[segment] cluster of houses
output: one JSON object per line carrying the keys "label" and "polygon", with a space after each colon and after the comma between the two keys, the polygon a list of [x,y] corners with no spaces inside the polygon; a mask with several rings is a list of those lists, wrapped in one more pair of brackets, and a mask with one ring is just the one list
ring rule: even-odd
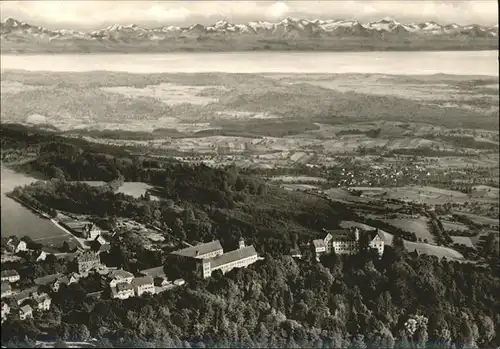
{"label": "cluster of houses", "polygon": [[133,274],[122,269],[118,269],[110,272],[106,277],[107,280],[111,289],[112,298],[126,299],[135,296],[139,297],[146,293],[155,294],[156,290],[153,277],[147,275],[135,277]]}
{"label": "cluster of houses", "polygon": [[4,299],[11,298],[18,311],[18,317],[22,320],[32,317],[34,309],[38,311],[46,311],[50,309],[51,303],[51,299],[47,293],[40,293],[36,287],[17,293],[13,293],[12,284],[17,284],[20,280],[20,276],[18,272],[14,270],[2,270],[1,275],[1,299],[2,297],[1,307],[2,323],[6,320],[8,315],[13,313],[11,307]]}
{"label": "cluster of houses", "polygon": [[207,278],[211,276],[214,271],[219,270],[224,274],[235,268],[243,268],[254,263],[260,259],[255,249],[252,245],[246,247],[244,240],[239,240],[239,249],[224,253],[223,249],[219,241],[216,240],[211,242],[201,244],[185,248],[171,253],[174,255],[195,259],[202,267],[201,269],[203,278]]}
{"label": "cluster of houses", "polygon": [[[383,255],[385,244],[385,238],[382,232],[377,229],[360,231],[358,228],[347,229],[349,230],[327,231],[325,230],[326,235],[324,239],[316,239],[311,242],[317,259],[324,254],[328,254],[333,252],[340,255],[345,254],[351,255],[359,252],[363,240],[369,248],[373,249],[381,256]],[[360,234],[362,234],[364,239],[360,239]]]}

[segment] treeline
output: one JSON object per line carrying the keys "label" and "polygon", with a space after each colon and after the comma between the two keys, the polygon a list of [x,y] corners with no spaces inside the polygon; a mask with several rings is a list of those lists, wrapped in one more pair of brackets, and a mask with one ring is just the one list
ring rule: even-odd
{"label": "treeline", "polygon": [[494,150],[499,151],[499,143],[477,140],[474,136],[466,135],[457,136],[455,135],[443,135],[439,136],[431,135],[426,135],[425,138],[433,140],[441,140],[447,142],[455,147],[464,148],[468,148],[484,150]]}
{"label": "treeline", "polygon": [[237,269],[223,276],[219,273],[206,280],[193,278],[189,285],[156,295],[124,300],[109,300],[86,297],[88,285],[73,284],[53,295],[52,310],[43,314],[35,313],[35,319],[23,321],[7,320],[2,326],[2,344],[9,346],[22,344],[26,347],[36,339],[57,340],[88,340],[94,336],[102,347],[248,347],[381,348],[453,348],[494,347],[500,344],[497,332],[499,321],[496,296],[499,280],[497,275],[488,270],[468,264],[449,262],[430,256],[411,258],[398,249],[387,248],[381,261],[368,254],[359,256],[325,256],[320,264],[311,256],[299,261],[286,256],[277,258],[270,257],[245,269]]}
{"label": "treeline", "polygon": [[342,130],[336,133],[337,136],[350,135],[361,135],[363,134],[371,138],[379,138],[381,133],[381,128],[376,128],[378,129],[362,130],[356,129]]}

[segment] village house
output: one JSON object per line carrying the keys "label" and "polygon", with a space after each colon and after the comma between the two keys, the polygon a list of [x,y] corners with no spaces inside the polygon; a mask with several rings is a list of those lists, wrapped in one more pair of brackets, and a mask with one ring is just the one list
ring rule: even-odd
{"label": "village house", "polygon": [[54,292],[58,292],[60,288],[60,286],[64,284],[64,285],[68,286],[69,284],[69,279],[65,276],[59,276],[49,284],[50,289]]}
{"label": "village house", "polygon": [[91,248],[98,253],[102,253],[109,252],[109,251],[111,248],[111,244],[105,240],[102,236],[103,235],[99,235],[98,237],[91,242]]}
{"label": "village house", "polygon": [[4,270],[2,271],[1,272],[1,281],[7,281],[11,283],[14,283],[20,281],[20,276],[16,270]]}
{"label": "village house", "polygon": [[9,305],[5,302],[2,301],[1,304],[1,320],[2,324],[7,318],[7,316],[10,312],[10,308]]}
{"label": "village house", "polygon": [[16,242],[12,239],[8,239],[10,240],[7,243],[7,249],[11,252],[16,253],[16,254],[22,251],[26,251],[28,250],[26,241],[20,240]]}
{"label": "village house", "polygon": [[216,240],[211,242],[201,244],[194,246],[189,247],[179,250],[172,252],[172,254],[180,256],[199,259],[212,258],[223,254],[223,249],[219,241],[220,240]]}
{"label": "village house", "polygon": [[235,268],[242,268],[255,263],[258,259],[257,252],[253,246],[245,246],[244,240],[240,240],[238,249],[217,256],[209,259],[207,258],[202,260],[202,274],[204,278],[210,277],[213,271],[220,270],[224,274]]}
{"label": "village house", "polygon": [[24,291],[17,293],[12,295],[12,299],[19,305],[23,304],[25,302],[31,298],[30,292]]}
{"label": "village house", "polygon": [[141,296],[142,294],[147,293],[155,294],[155,289],[153,277],[149,276],[144,276],[142,277],[136,277],[132,282],[132,284],[134,288],[136,296]]}
{"label": "village house", "polygon": [[109,283],[109,286],[112,288],[116,287],[116,285],[122,283],[126,283],[130,284],[133,280],[134,279],[134,275],[133,274],[122,269],[118,269],[110,272],[104,277]]}
{"label": "village house", "polygon": [[79,281],[78,274],[72,273],[68,276],[61,274],[53,274],[38,278],[34,280],[35,285],[42,286],[46,286],[50,288],[54,292],[58,292],[62,284],[67,286],[71,284]]}
{"label": "village house", "polygon": [[125,299],[129,298],[134,296],[134,289],[132,285],[128,283],[124,282],[125,283],[120,283],[116,284],[116,286],[111,288],[111,290],[112,298]]}
{"label": "village house", "polygon": [[20,308],[19,313],[20,320],[24,320],[28,318],[32,318],[33,314],[33,310],[30,305],[25,305]]}
{"label": "village house", "polygon": [[37,310],[42,311],[47,311],[50,309],[51,303],[51,299],[47,294],[43,293],[43,294],[33,297],[34,302],[35,301],[37,308]]}
{"label": "village house", "polygon": [[47,256],[47,253],[43,251],[38,251],[40,252],[36,252],[36,262],[43,261],[45,261]]}
{"label": "village house", "polygon": [[[312,243],[317,260],[323,254],[330,254],[332,251],[339,255],[344,254],[352,255],[358,253],[360,246],[360,231],[357,227],[352,230],[325,231],[327,234],[324,239],[315,239]],[[361,233],[366,235],[368,247],[376,250],[380,257],[383,255],[385,243],[385,238],[381,232],[377,229],[365,231],[361,232]]]}
{"label": "village house", "polygon": [[141,270],[140,273],[145,276],[150,276],[153,278],[155,286],[162,287],[164,287],[171,283],[168,280],[164,271],[164,267],[160,265],[160,267],[151,268],[149,269]]}
{"label": "village house", "polygon": [[80,274],[85,274],[89,272],[91,270],[100,266],[101,265],[100,258],[98,254],[91,251],[85,251],[77,258],[78,272]]}
{"label": "village house", "polygon": [[88,223],[90,224],[86,224],[83,229],[83,237],[88,240],[93,240],[97,239],[100,234],[101,234],[101,230],[93,223]]}
{"label": "village house", "polygon": [[10,283],[7,281],[2,281],[1,284],[1,298],[11,297],[10,296],[12,295],[12,289]]}

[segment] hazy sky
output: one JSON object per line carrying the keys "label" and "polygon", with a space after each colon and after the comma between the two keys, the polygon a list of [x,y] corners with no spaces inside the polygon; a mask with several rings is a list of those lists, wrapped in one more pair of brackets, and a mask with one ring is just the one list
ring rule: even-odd
{"label": "hazy sky", "polygon": [[475,23],[489,25],[497,24],[498,20],[497,0],[447,1],[432,1],[428,0],[412,1],[405,0],[373,1],[367,0],[359,1],[205,1],[67,1],[0,1],[1,18],[11,17],[24,21],[55,28],[68,27],[84,29],[96,28],[115,23],[122,24],[134,23],[147,26],[166,25],[187,25],[196,23],[207,24],[223,19],[233,22],[245,22],[253,20],[262,20],[277,21],[289,16],[311,19],[356,19],[362,21],[376,20],[389,16],[403,22],[416,22],[432,20],[444,24],[455,22],[461,24]]}

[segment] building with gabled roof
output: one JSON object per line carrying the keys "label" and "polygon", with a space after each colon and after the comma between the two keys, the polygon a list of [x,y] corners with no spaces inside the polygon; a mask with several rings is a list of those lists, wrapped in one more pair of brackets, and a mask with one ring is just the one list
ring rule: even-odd
{"label": "building with gabled roof", "polygon": [[137,277],[133,279],[132,284],[134,288],[136,296],[140,296],[145,293],[155,294],[154,278],[150,276],[144,276],[142,277]]}
{"label": "building with gabled roof", "polygon": [[24,320],[33,316],[33,310],[31,306],[29,305],[23,305],[19,310],[19,316],[21,320]]}
{"label": "building with gabled roof", "polygon": [[129,298],[134,296],[134,288],[131,283],[122,282],[124,283],[119,283],[115,285],[116,286],[111,288],[111,292],[112,298],[125,299]]}
{"label": "building with gabled roof", "polygon": [[109,286],[113,288],[114,286],[115,288],[117,284],[122,283],[126,283],[130,284],[134,278],[134,275],[131,273],[122,269],[116,269],[108,273],[105,277],[109,282]]}
{"label": "building with gabled roof", "polygon": [[348,254],[350,255],[358,253],[360,248],[360,233],[365,235],[368,245],[368,247],[376,250],[381,257],[383,253],[385,244],[385,238],[382,232],[377,229],[371,230],[365,230],[361,232],[358,227],[350,230],[333,230],[329,231],[323,230],[327,233],[324,239],[318,239],[311,241],[318,260],[320,255],[335,252],[335,254]]}
{"label": "building with gabled roof", "polygon": [[37,308],[37,310],[42,311],[46,311],[50,309],[51,303],[51,299],[48,294],[44,293],[43,294],[37,295],[33,297],[34,302],[35,301]]}
{"label": "building with gabled roof", "polygon": [[18,305],[20,305],[22,304],[31,298],[30,292],[28,292],[25,290],[18,293],[14,294],[13,294],[11,298],[15,300]]}
{"label": "building with gabled roof", "polygon": [[141,274],[145,276],[150,276],[154,279],[155,286],[165,286],[169,283],[166,275],[163,266],[152,268],[151,268],[143,270],[140,271]]}
{"label": "building with gabled roof", "polygon": [[164,271],[164,266],[161,266],[157,267],[147,269],[143,270],[142,270],[139,272],[145,276],[150,276],[154,278],[165,278],[166,276],[165,272]]}
{"label": "building with gabled roof", "polygon": [[189,247],[179,250],[172,252],[172,254],[185,257],[198,259],[211,258],[223,254],[223,249],[221,245],[219,240],[215,240],[210,242],[201,244],[194,246]]}
{"label": "building with gabled roof", "polygon": [[7,249],[14,253],[18,253],[22,251],[26,251],[28,250],[27,246],[27,243],[21,239],[22,240],[16,241],[9,239],[9,240],[7,243]]}
{"label": "building with gabled roof", "polygon": [[83,229],[83,237],[87,239],[88,240],[94,240],[101,234],[101,230],[93,223],[88,223],[90,224],[86,224]]}
{"label": "building with gabled roof", "polygon": [[101,265],[100,258],[99,254],[87,250],[77,257],[78,273],[81,274],[85,274],[89,272],[91,270],[100,266]]}
{"label": "building with gabled roof", "polygon": [[20,277],[19,273],[15,270],[9,269],[11,270],[2,270],[0,276],[1,274],[1,281],[7,281],[11,283],[17,282],[20,281]]}
{"label": "building with gabled roof", "polygon": [[202,259],[202,273],[204,278],[210,277],[213,271],[217,270],[221,270],[223,274],[228,272],[235,268],[243,268],[254,263],[258,260],[258,254],[253,246],[245,246],[243,242],[241,241],[238,249],[217,256],[209,259]]}
{"label": "building with gabled roof", "polygon": [[47,256],[47,253],[45,251],[41,250],[37,252],[36,253],[36,262],[41,261],[45,261]]}

